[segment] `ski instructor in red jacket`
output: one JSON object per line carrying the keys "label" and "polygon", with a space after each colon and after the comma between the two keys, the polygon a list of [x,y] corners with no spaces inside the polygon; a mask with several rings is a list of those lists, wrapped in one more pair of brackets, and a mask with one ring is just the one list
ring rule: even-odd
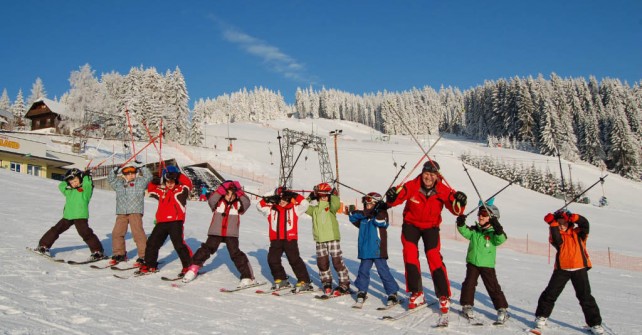
{"label": "ski instructor in red jacket", "polygon": [[440,307],[443,314],[448,313],[451,292],[446,268],[442,260],[440,249],[440,225],[442,221],[441,213],[444,206],[455,216],[463,213],[467,198],[465,194],[454,190],[443,183],[437,162],[430,160],[424,164],[421,174],[414,179],[405,183],[399,187],[391,187],[386,194],[387,199],[386,206],[391,207],[407,202],[403,211],[402,239],[403,255],[405,267],[406,291],[411,293],[408,308],[413,309],[425,303],[421,274],[418,245],[420,239],[422,239],[436,295],[440,302]]}

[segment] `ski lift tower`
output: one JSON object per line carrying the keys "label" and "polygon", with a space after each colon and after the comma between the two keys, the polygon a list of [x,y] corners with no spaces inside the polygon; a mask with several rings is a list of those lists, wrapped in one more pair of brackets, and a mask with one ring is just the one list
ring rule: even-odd
{"label": "ski lift tower", "polygon": [[280,174],[280,185],[288,188],[292,188],[292,183],[293,177],[291,171],[294,166],[294,147],[300,145],[303,149],[310,148],[318,153],[320,171],[322,182],[332,183],[334,179],[332,168],[327,149],[325,138],[303,132],[291,130],[287,128],[283,130],[283,145],[281,146],[282,166]]}

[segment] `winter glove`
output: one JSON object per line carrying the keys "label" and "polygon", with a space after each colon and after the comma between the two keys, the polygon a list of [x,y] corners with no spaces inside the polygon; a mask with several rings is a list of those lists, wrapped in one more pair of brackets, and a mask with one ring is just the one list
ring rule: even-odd
{"label": "winter glove", "polygon": [[348,206],[348,213],[351,213],[355,211],[356,210],[356,206],[352,204]]}
{"label": "winter glove", "polygon": [[313,192],[308,196],[308,200],[310,201],[314,200],[318,200],[318,197],[316,193],[314,192]]}
{"label": "winter glove", "polygon": [[263,198],[264,201],[269,204],[278,204],[280,200],[280,197],[277,195],[271,195],[273,196],[268,196]]}
{"label": "winter glove", "polygon": [[544,218],[544,221],[549,225],[555,221],[555,218],[553,214],[551,213],[547,213]]}
{"label": "winter glove", "polygon": [[459,205],[459,207],[465,207],[467,203],[467,195],[460,191],[458,191],[454,193],[454,203]]}
{"label": "winter glove", "polygon": [[398,195],[397,191],[395,187],[392,187],[386,192],[385,197],[386,195],[387,202],[394,202],[396,199]]}
{"label": "winter glove", "polygon": [[115,166],[113,167],[113,171],[115,174],[119,174],[120,168],[121,167]]}
{"label": "winter glove", "polygon": [[88,170],[83,171],[83,177],[86,176],[90,177],[91,179],[91,169],[86,169]]}
{"label": "winter glove", "polygon": [[466,222],[467,215],[459,215],[456,220],[457,226],[460,227],[465,226]]}
{"label": "winter glove", "polygon": [[499,235],[504,234],[504,231],[502,226],[499,222],[497,218],[493,216],[489,220],[489,222],[493,228],[496,234]]}
{"label": "winter glove", "polygon": [[374,207],[374,211],[377,212],[381,212],[386,211],[389,207],[386,203],[382,201],[378,201]]}
{"label": "winter glove", "polygon": [[385,220],[387,216],[385,211],[381,211],[377,213],[375,219],[381,221]]}

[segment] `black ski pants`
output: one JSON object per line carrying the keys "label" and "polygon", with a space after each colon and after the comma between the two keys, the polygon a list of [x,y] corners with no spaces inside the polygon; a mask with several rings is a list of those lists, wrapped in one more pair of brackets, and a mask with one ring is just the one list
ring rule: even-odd
{"label": "black ski pants", "polygon": [[191,262],[192,252],[188,245],[185,243],[184,238],[183,221],[173,221],[171,222],[167,222],[157,223],[154,227],[148,239],[145,254],[145,264],[151,268],[158,268],[158,260],[159,250],[165,242],[168,235],[181,261],[183,268],[187,268]]}
{"label": "black ski pants", "polygon": [[221,243],[225,243],[227,247],[230,257],[234,263],[237,270],[239,271],[241,279],[248,278],[253,278],[252,269],[246,254],[241,251],[239,247],[239,237],[227,237],[211,235],[208,235],[206,242],[202,243],[200,248],[196,252],[192,258],[192,264],[202,267],[209,257],[216,252],[220,244]]}
{"label": "black ski pants", "polygon": [[276,279],[286,280],[287,276],[284,268],[281,262],[282,254],[285,253],[289,263],[298,281],[302,281],[310,284],[310,277],[305,264],[300,256],[297,240],[274,240],[270,242],[268,254],[268,262],[273,278]]}
{"label": "black ski pants", "polygon": [[479,276],[481,276],[483,282],[496,310],[500,308],[508,308],[508,304],[497,278],[495,268],[479,267],[469,263],[467,263],[466,275],[462,285],[460,303],[463,306],[467,305],[474,306],[474,297]]}
{"label": "black ski pants", "polygon": [[588,268],[584,268],[576,271],[570,271],[555,269],[547,286],[540,296],[538,301],[538,305],[536,311],[536,316],[542,316],[548,318],[552,313],[555,303],[568,281],[570,280],[575,290],[576,296],[582,309],[585,319],[586,324],[591,327],[596,325],[600,325],[602,321],[599,308],[596,301],[592,295],[588,275]]}
{"label": "black ski pants", "polygon": [[69,229],[73,225],[74,225],[78,233],[83,239],[83,240],[89,247],[91,252],[103,252],[104,250],[100,241],[88,224],[88,219],[75,219],[69,220],[63,218],[55,225],[48,230],[41,238],[39,242],[39,246],[43,246],[50,248],[59,237],[63,233]]}

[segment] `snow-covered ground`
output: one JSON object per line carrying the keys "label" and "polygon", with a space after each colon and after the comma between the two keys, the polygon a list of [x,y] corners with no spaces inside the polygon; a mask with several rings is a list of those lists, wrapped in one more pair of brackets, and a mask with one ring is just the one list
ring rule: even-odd
{"label": "snow-covered ground", "polygon": [[[376,311],[385,299],[381,282],[374,270],[369,298],[362,310],[351,309],[352,300],[348,297],[321,302],[308,295],[284,297],[260,296],[249,290],[229,294],[219,292],[219,288],[236,286],[238,275],[224,245],[206,264],[203,275],[184,287],[176,288],[160,280],[160,276],[172,276],[180,271],[180,264],[170,242],[161,249],[162,272],[152,276],[123,280],[112,277],[113,271],[54,263],[24,251],[25,246],[35,246],[41,235],[61,217],[64,200],[57,190],[55,181],[0,170],[0,216],[2,220],[0,239],[0,334],[338,334],[408,334],[431,333],[458,334],[517,334],[531,325],[538,297],[548,281],[553,268],[546,255],[535,252],[547,242],[547,227],[541,217],[563,205],[562,201],[512,185],[497,197],[496,204],[501,210],[501,221],[515,246],[499,247],[497,268],[498,276],[510,305],[511,320],[503,328],[490,325],[495,313],[483,286],[479,285],[475,307],[489,325],[473,328],[455,315],[451,316],[451,328],[437,330],[430,327],[437,319],[436,309],[428,309],[396,322],[380,321],[380,316],[402,311],[399,306],[387,312]],[[238,179],[252,189],[262,192],[277,186],[279,167],[278,129],[311,130],[327,138],[330,157],[334,167],[334,146],[328,131],[342,128],[343,134],[338,138],[340,181],[358,190],[384,192],[403,163],[408,162],[398,181],[402,180],[422,154],[412,139],[394,135],[389,142],[382,142],[380,134],[363,125],[327,120],[288,120],[260,125],[246,123],[230,125],[230,135],[238,138],[231,153],[226,150],[227,125],[210,125],[207,130],[207,149],[163,145],[163,158],[175,157],[181,165],[208,160],[229,179]],[[638,202],[642,185],[610,174],[604,185],[604,194],[609,198],[609,207],[575,204],[569,208],[586,216],[593,225],[588,245],[595,266],[589,273],[593,290],[606,324],[619,334],[642,334],[642,327],[636,319],[642,308],[642,272],[629,269],[640,268],[642,256],[638,241],[638,224],[642,209]],[[547,164],[556,172],[557,161],[549,157],[511,150],[492,148],[460,138],[444,136],[432,151],[450,185],[468,194],[470,203],[476,204],[478,198],[458,159],[460,153],[488,154],[539,166]],[[269,244],[266,220],[253,207],[242,219],[240,247],[248,254],[258,280],[272,280],[266,258]],[[111,191],[96,190],[90,206],[90,225],[102,241],[107,253],[111,252],[111,232],[114,220],[115,196]],[[552,334],[582,334],[584,320],[570,283],[559,300],[550,322]],[[442,249],[453,291],[454,308],[459,310],[458,300],[465,271],[466,242],[444,237]],[[185,236],[194,252],[205,239],[211,213],[206,203],[189,202]],[[305,150],[294,172],[294,188],[310,189],[320,180],[317,153]],[[72,228],[60,237],[52,249],[53,254],[64,259],[84,260],[88,255],[87,247]],[[342,214],[340,218],[344,258],[354,281],[358,269],[357,248],[357,231]],[[404,288],[403,264],[400,245],[399,208],[394,208],[395,222],[389,233],[389,264],[398,283]],[[302,217],[300,225],[300,249],[315,285],[319,284],[309,217]],[[489,196],[508,183],[471,167],[470,172],[483,197]],[[572,163],[573,182],[580,181],[587,186],[598,180],[601,171],[588,165]],[[91,140],[87,152],[98,161],[123,145],[115,142]],[[152,199],[146,199],[145,229],[150,233],[156,204]],[[429,298],[433,298],[433,288],[423,255],[424,290]],[[454,217],[445,212],[442,235],[452,237]],[[343,203],[354,203],[359,194],[340,186]],[[595,204],[602,194],[599,184],[587,194]],[[598,256],[610,249],[614,268]],[[141,158],[156,160],[155,149],[151,147]],[[135,257],[135,245],[128,234],[129,257]],[[428,147],[437,137],[423,137],[418,138]],[[52,146],[64,151],[64,146],[51,142]],[[529,241],[529,253],[525,253],[527,237]],[[293,275],[284,258],[285,269]],[[618,256],[628,262],[617,263]]]}

